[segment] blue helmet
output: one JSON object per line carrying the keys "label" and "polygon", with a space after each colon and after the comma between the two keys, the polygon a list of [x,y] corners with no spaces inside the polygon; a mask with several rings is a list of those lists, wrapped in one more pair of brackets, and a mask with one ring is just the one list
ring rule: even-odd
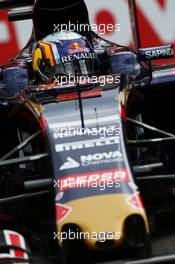
{"label": "blue helmet", "polygon": [[91,76],[97,73],[97,61],[96,54],[90,43],[88,42],[86,38],[77,33],[73,32],[69,32],[57,32],[50,35],[39,41],[34,45],[33,54],[33,67],[34,71],[38,73],[43,81],[52,81],[54,76],[59,75],[69,75],[76,76],[74,75],[85,76]]}

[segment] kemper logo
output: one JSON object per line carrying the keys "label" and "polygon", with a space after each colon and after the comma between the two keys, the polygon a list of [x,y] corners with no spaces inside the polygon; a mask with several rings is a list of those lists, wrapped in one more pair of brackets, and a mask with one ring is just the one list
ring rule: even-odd
{"label": "kemper logo", "polygon": [[123,168],[119,169],[115,169],[103,171],[100,171],[92,172],[84,174],[72,175],[64,177],[60,177],[56,182],[54,179],[54,187],[58,188],[60,190],[58,191],[63,191],[74,188],[82,188],[91,187],[94,183],[98,184],[101,182],[110,182],[108,181],[117,182],[128,182],[130,181],[130,177],[128,172],[126,168]]}
{"label": "kemper logo", "polygon": [[113,137],[101,138],[97,139],[81,141],[65,143],[63,144],[56,144],[55,147],[56,152],[69,151],[74,150],[78,150],[86,148],[90,148],[104,146],[108,145],[119,144],[119,137],[115,136]]}
{"label": "kemper logo", "polygon": [[65,163],[60,167],[60,170],[64,170],[68,169],[75,168],[79,167],[81,165],[79,163],[70,157],[67,157],[67,159]]}

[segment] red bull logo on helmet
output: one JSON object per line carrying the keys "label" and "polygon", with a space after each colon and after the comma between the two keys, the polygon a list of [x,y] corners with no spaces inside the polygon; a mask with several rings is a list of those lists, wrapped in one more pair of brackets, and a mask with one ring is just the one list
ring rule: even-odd
{"label": "red bull logo on helmet", "polygon": [[67,50],[69,54],[79,53],[84,52],[90,52],[90,50],[87,46],[86,48],[86,43],[83,43],[82,40],[80,44],[80,42],[73,42],[73,43],[69,45],[68,50]]}

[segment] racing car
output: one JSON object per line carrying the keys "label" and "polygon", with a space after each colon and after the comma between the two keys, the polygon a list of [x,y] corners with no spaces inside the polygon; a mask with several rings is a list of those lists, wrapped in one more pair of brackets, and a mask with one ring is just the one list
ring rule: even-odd
{"label": "racing car", "polygon": [[[152,60],[168,58],[174,55],[173,47],[169,45],[157,47],[139,48],[139,34],[134,0],[129,2],[131,11],[135,17],[133,29],[137,34],[135,41],[136,51],[105,40],[92,31],[75,32],[67,31],[54,33],[53,24],[75,23],[79,13],[79,23],[89,25],[88,13],[84,1],[67,1],[61,2],[39,0],[35,2],[18,2],[1,1],[0,8],[33,5],[25,10],[20,8],[9,13],[10,20],[33,19],[34,26],[31,38],[23,50],[0,68],[0,172],[1,204],[0,223],[1,241],[0,263],[97,263],[116,261],[120,263],[167,263],[175,260],[173,244],[165,249],[165,241],[173,241],[174,234],[167,236],[164,222],[168,221],[168,232],[173,232],[172,222],[174,209],[174,126],[169,114],[172,110],[174,98],[174,65],[156,67],[152,65]],[[170,253],[164,257],[162,253]]]}

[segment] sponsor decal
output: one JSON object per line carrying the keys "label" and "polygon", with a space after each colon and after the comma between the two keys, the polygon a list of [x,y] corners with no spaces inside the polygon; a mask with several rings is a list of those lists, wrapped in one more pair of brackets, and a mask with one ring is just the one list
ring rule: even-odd
{"label": "sponsor decal", "polygon": [[66,162],[61,166],[59,170],[65,170],[70,169],[77,168],[81,166],[85,166],[96,165],[104,164],[116,162],[120,160],[123,160],[123,156],[121,152],[118,149],[117,151],[113,151],[107,152],[97,153],[85,155],[80,156],[80,161],[78,162],[74,159],[70,157],[67,157]]}
{"label": "sponsor decal", "polygon": [[111,186],[113,183],[120,182],[129,182],[130,178],[127,169],[123,168],[124,169],[114,169],[110,170],[93,172],[81,174],[73,175],[59,178],[57,182],[55,180],[54,183],[54,187],[58,187],[59,191],[64,191],[70,189],[78,188],[95,187],[94,185],[98,186],[101,182],[111,183]]}
{"label": "sponsor decal", "polygon": [[60,167],[60,171],[63,170],[72,169],[73,168],[77,168],[81,165],[79,163],[70,157],[67,157],[67,159],[65,163]]}
{"label": "sponsor decal", "polygon": [[56,204],[55,203],[56,207],[56,218],[58,223],[59,223],[65,219],[69,214],[72,210],[73,209],[68,206],[64,204],[59,203],[59,201],[63,198],[64,194],[65,193],[61,191],[60,193],[59,191],[55,198]]}
{"label": "sponsor decal", "polygon": [[71,44],[70,45],[68,48],[68,53],[71,54],[85,52],[90,52],[90,49],[86,47],[86,41],[83,46],[82,41],[81,43],[77,42],[75,42]]}
{"label": "sponsor decal", "polygon": [[172,45],[165,45],[167,46],[163,46],[147,48],[139,49],[139,51],[138,56],[141,61],[152,60],[154,60],[164,58],[169,58],[173,57],[174,53],[174,50]]}
{"label": "sponsor decal", "polygon": [[56,195],[55,200],[56,202],[62,199],[64,194],[64,192],[60,192]]}
{"label": "sponsor decal", "polygon": [[69,215],[72,210],[73,209],[68,206],[60,203],[56,203],[56,215],[57,223],[59,223],[64,220],[65,220],[68,215]]}
{"label": "sponsor decal", "polygon": [[94,59],[96,59],[96,54],[94,53],[88,52],[84,52],[82,53],[72,54],[70,55],[61,57],[61,62],[64,63],[73,62],[71,61],[79,60]]}
{"label": "sponsor decal", "polygon": [[82,166],[97,165],[103,163],[108,163],[117,161],[118,158],[122,158],[123,157],[122,153],[118,150],[117,151],[113,151],[100,153],[90,154],[81,156],[80,159],[82,163]]}
{"label": "sponsor decal", "polygon": [[159,49],[152,50],[150,51],[148,50],[145,52],[147,59],[154,59],[158,58],[157,59],[161,57],[168,57],[174,55],[174,50],[171,48],[161,49],[161,48]]}
{"label": "sponsor decal", "polygon": [[129,201],[129,204],[135,207],[144,209],[144,207],[141,196],[139,192],[136,192],[135,194],[130,197],[127,201],[128,203]]}
{"label": "sponsor decal", "polygon": [[110,137],[94,139],[82,141],[71,142],[62,144],[56,144],[55,147],[56,152],[70,151],[74,150],[78,150],[86,148],[91,148],[103,146],[117,144],[119,144],[119,137],[115,136],[114,137]]}

